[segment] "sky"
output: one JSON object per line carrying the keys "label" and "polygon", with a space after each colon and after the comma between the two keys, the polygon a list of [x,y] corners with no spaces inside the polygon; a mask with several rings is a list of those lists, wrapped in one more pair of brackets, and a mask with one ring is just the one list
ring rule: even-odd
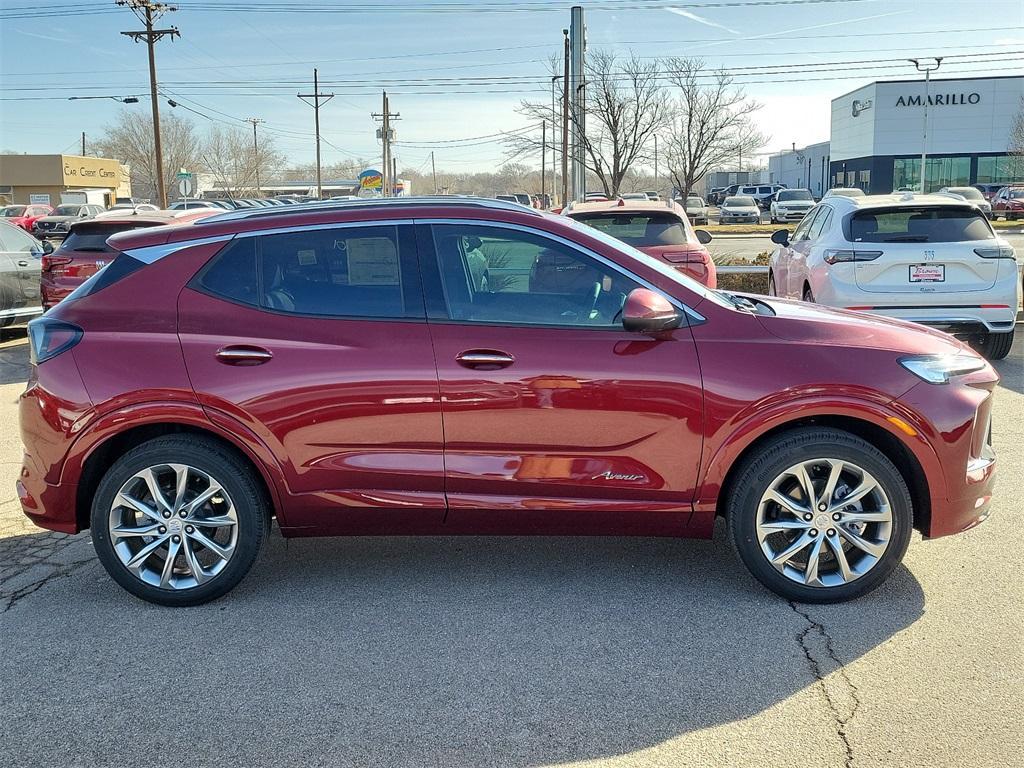
{"label": "sky", "polygon": [[[318,66],[322,91],[336,94],[321,110],[324,164],[352,158],[380,158],[372,113],[381,111],[380,87],[387,84],[392,112],[398,112],[399,166],[427,170],[433,149],[439,170],[490,171],[505,161],[505,149],[496,134],[529,126],[514,110],[523,98],[551,102],[547,61],[561,54],[562,28],[569,26],[569,4],[542,0],[246,0],[182,0],[157,26],[177,26],[181,37],[156,44],[162,113],[172,112],[168,98],[201,129],[212,123],[252,129],[243,118],[254,117],[267,121],[259,127],[293,163],[311,163],[314,157],[313,112],[295,94],[312,92],[313,67]],[[762,104],[755,121],[770,138],[765,153],[829,139],[830,99],[874,80],[917,76],[907,57],[945,56],[939,76],[1024,74],[1024,2],[1017,0],[729,0],[674,2],[665,0],[584,0],[588,47],[647,57],[701,56],[710,68],[729,68],[750,97]],[[32,153],[78,153],[81,132],[98,138],[120,110],[149,113],[146,48],[118,32],[141,28],[131,11],[108,0],[0,0],[0,150]],[[126,106],[106,98],[68,100],[70,96],[132,96],[140,103]]]}

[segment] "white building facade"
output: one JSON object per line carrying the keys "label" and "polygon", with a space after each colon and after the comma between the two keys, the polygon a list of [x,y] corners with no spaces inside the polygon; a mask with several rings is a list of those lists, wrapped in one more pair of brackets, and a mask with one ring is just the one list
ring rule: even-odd
{"label": "white building facade", "polygon": [[809,189],[816,198],[820,198],[829,187],[830,172],[829,167],[830,142],[825,141],[799,149],[794,147],[791,151],[781,152],[768,157],[770,183],[780,183],[791,189]]}
{"label": "white building facade", "polygon": [[[927,151],[926,191],[934,191],[943,186],[960,186],[981,183],[1005,183],[1024,180],[1022,158],[1010,154],[1011,134],[1024,98],[1024,76],[932,79],[927,94],[924,79],[875,82],[831,100],[831,136],[828,186],[860,187],[868,192],[879,193],[920,185],[922,147]],[[927,100],[927,136],[925,140],[925,104]]]}

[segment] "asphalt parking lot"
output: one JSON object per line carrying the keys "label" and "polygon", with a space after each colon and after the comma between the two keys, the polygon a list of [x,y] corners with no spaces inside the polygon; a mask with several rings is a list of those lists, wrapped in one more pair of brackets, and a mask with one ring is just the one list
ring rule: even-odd
{"label": "asphalt parking lot", "polygon": [[27,349],[23,333],[4,331],[0,350],[0,765],[274,766],[754,766],[1009,766],[1024,754],[1024,643],[1022,518],[1024,463],[1024,331],[1004,362],[993,427],[1001,477],[991,520],[964,535],[928,542],[915,538],[904,564],[881,590],[850,604],[823,607],[787,604],[764,591],[745,572],[719,531],[713,542],[637,539],[422,538],[290,540],[275,534],[249,578],[225,599],[194,609],[161,609],[134,599],[110,581],[94,557],[87,535],[64,537],[34,528],[23,518],[13,487],[21,460],[15,400],[25,384]]}

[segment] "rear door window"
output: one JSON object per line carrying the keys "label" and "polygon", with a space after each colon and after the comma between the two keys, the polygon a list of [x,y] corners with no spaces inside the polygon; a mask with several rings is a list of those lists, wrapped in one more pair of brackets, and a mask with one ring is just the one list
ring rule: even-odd
{"label": "rear door window", "polygon": [[[684,223],[677,217],[668,213],[610,213],[602,212],[573,216],[573,218],[635,247],[651,247],[684,245],[689,241]],[[689,198],[686,204],[691,206],[700,205],[699,199]]]}
{"label": "rear door window", "polygon": [[994,239],[994,234],[984,215],[977,208],[941,207],[914,207],[860,211],[852,215],[847,223],[847,238],[853,242],[878,243],[937,243],[964,242]]}

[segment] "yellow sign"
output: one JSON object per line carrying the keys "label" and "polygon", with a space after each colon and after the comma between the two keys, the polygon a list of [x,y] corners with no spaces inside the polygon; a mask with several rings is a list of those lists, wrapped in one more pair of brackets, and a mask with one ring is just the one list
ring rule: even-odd
{"label": "yellow sign", "polygon": [[114,160],[99,158],[64,156],[62,169],[64,186],[117,188],[122,183],[123,171],[121,164]]}

